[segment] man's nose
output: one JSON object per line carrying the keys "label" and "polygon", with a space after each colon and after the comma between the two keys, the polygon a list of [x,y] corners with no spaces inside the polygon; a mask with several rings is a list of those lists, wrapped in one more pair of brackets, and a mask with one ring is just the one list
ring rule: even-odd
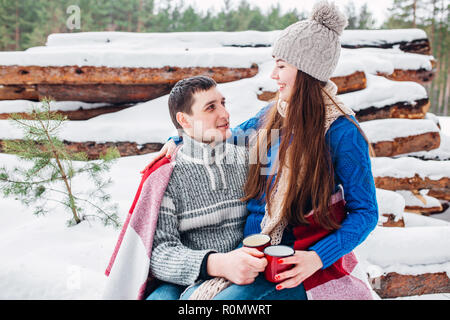
{"label": "man's nose", "polygon": [[221,106],[220,109],[220,116],[222,117],[229,118],[229,113],[224,106]]}

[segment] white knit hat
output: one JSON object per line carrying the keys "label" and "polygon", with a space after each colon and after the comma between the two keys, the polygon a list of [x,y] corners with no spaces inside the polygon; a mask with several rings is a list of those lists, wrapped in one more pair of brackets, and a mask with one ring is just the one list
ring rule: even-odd
{"label": "white knit hat", "polygon": [[320,1],[314,5],[310,19],[297,22],[284,29],[274,44],[272,55],[277,58],[280,58],[295,66],[300,70],[321,81],[328,81],[335,69],[340,56],[341,46],[339,37],[348,23],[347,18],[343,13],[338,10],[334,4],[326,1]]}

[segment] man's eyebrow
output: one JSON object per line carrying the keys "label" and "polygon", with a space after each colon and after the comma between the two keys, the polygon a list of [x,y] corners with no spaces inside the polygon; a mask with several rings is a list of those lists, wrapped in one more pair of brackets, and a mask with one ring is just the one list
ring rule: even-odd
{"label": "man's eyebrow", "polygon": [[206,103],[205,103],[204,107],[205,107],[217,101],[217,99],[215,99],[210,101]]}
{"label": "man's eyebrow", "polygon": [[285,60],[281,59],[277,59],[276,62],[281,62],[279,61],[283,62]]}
{"label": "man's eyebrow", "polygon": [[[205,107],[217,101],[218,101],[218,99],[215,99],[210,101],[206,103],[205,103],[204,107]],[[219,100],[221,101],[224,101],[225,99],[225,97],[223,97]]]}

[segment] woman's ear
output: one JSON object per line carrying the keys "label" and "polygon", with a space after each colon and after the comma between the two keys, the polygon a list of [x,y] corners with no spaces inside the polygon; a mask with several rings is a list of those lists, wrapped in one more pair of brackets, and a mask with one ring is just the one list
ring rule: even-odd
{"label": "woman's ear", "polygon": [[177,122],[178,122],[183,129],[187,129],[191,128],[191,125],[187,115],[185,113],[181,112],[177,112],[176,117]]}

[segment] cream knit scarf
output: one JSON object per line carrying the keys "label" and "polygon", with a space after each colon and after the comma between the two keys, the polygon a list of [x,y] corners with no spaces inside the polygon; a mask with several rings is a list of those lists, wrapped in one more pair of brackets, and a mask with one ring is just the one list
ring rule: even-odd
{"label": "cream knit scarf", "polygon": [[[266,205],[266,213],[261,224],[262,229],[261,233],[271,235],[271,244],[275,245],[281,242],[283,231],[287,224],[286,220],[282,218],[281,211],[283,202],[287,193],[289,170],[288,168],[283,168],[277,188],[272,194],[270,203],[271,217],[267,213],[268,210]],[[326,108],[325,134],[333,122],[340,116],[344,114],[355,116],[355,113],[341,102],[336,95],[337,91],[336,85],[329,80],[323,90],[327,93],[323,93],[324,100]],[[193,293],[189,298],[191,300],[209,300],[233,283],[223,278],[217,277],[203,282]],[[285,117],[287,106],[286,102],[278,101],[277,108],[281,116]],[[336,103],[336,104],[329,98],[331,97]]]}

